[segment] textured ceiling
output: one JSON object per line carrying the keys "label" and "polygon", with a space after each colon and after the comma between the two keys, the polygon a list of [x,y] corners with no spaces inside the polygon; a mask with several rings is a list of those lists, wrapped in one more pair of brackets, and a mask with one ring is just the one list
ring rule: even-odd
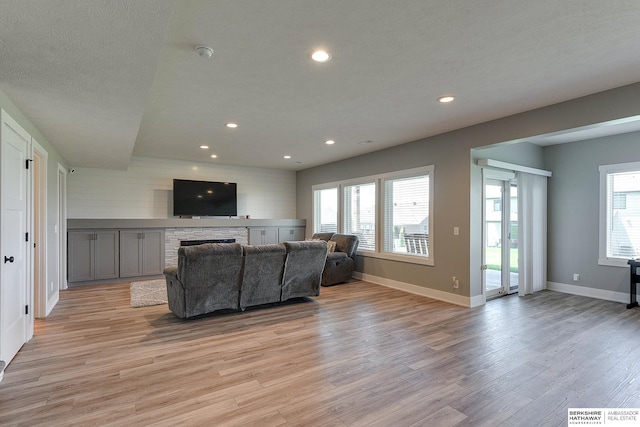
{"label": "textured ceiling", "polygon": [[[640,81],[640,3],[636,0],[592,0],[570,1],[544,0],[404,0],[396,2],[377,0],[288,0],[164,1],[4,0],[0,17],[0,87],[38,128],[72,166],[125,169],[132,155],[298,170]],[[307,55],[315,47],[326,47],[333,55],[331,62],[314,64]],[[200,58],[193,49],[201,43],[215,50],[211,59]],[[441,105],[435,99],[444,93],[458,96],[453,104]],[[230,121],[240,124],[235,130],[224,127]],[[335,146],[324,145],[325,139],[335,139]]]}

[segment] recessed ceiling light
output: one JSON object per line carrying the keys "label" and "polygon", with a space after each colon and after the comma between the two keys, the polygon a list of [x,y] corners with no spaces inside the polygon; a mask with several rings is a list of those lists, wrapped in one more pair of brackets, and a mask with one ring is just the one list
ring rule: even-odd
{"label": "recessed ceiling light", "polygon": [[333,140],[327,140],[326,139],[325,144],[330,145],[336,144],[335,143],[335,141]]}
{"label": "recessed ceiling light", "polygon": [[216,158],[219,157],[215,154],[212,154],[211,157],[212,158]]}
{"label": "recessed ceiling light", "polygon": [[310,56],[312,60],[316,61],[321,63],[329,61],[331,59],[331,55],[326,51],[321,49],[320,49],[313,51]]}
{"label": "recessed ceiling light", "polygon": [[291,159],[291,156],[289,155],[284,155],[284,157],[283,155],[284,159]]}
{"label": "recessed ceiling light", "polygon": [[205,145],[200,145],[200,148],[203,149],[209,149],[209,146]]}
{"label": "recessed ceiling light", "polygon": [[448,103],[452,102],[455,98],[454,96],[446,95],[447,96],[442,96],[438,98],[438,101],[441,103]]}
{"label": "recessed ceiling light", "polygon": [[236,123],[228,123],[227,122],[226,127],[231,128],[237,128],[238,126],[238,124]]}
{"label": "recessed ceiling light", "polygon": [[198,45],[195,49],[199,56],[206,58],[211,58],[213,51],[210,47],[202,45]]}

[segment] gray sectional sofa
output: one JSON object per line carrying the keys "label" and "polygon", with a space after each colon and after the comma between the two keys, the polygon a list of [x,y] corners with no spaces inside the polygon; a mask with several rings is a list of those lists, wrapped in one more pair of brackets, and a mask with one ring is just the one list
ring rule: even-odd
{"label": "gray sectional sofa", "polygon": [[268,245],[214,244],[180,247],[178,251],[178,266],[165,268],[164,273],[166,279],[169,309],[179,318],[189,318],[225,309],[241,310],[251,306],[284,301],[292,298],[308,296],[318,296],[327,253],[327,243],[323,241],[301,241]]}

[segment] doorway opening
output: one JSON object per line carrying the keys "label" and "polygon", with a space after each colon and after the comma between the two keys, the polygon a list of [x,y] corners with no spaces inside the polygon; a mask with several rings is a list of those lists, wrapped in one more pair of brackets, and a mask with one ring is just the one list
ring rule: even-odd
{"label": "doorway opening", "polygon": [[47,256],[47,161],[48,153],[34,140],[32,140],[33,193],[33,229],[34,279],[34,304],[36,317],[45,317],[47,314],[48,291],[47,284],[48,279]]}
{"label": "doorway opening", "polygon": [[483,193],[483,286],[486,300],[518,292],[518,275],[519,271],[518,262],[518,237],[519,233],[518,210],[518,185],[514,174],[494,171],[486,171],[484,178]]}

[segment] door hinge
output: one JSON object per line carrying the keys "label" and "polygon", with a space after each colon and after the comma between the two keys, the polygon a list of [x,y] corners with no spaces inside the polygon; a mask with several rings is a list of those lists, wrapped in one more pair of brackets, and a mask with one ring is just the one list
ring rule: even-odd
{"label": "door hinge", "polygon": [[25,241],[28,242],[29,242],[29,234],[27,231],[25,234]]}
{"label": "door hinge", "polygon": [[26,159],[25,161],[25,165],[26,169],[29,169],[29,162],[33,162],[33,159]]}
{"label": "door hinge", "polygon": [[29,313],[29,306],[27,305],[25,305],[25,315],[28,315]]}

